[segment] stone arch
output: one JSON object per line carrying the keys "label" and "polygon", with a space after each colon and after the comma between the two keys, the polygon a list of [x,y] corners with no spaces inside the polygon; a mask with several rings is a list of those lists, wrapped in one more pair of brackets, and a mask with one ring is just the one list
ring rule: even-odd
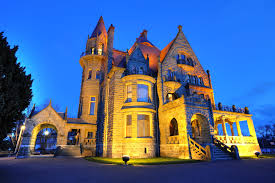
{"label": "stone arch", "polygon": [[170,122],[169,128],[170,130],[170,136],[175,136],[179,135],[178,128],[178,123],[176,119],[174,117]]}
{"label": "stone arch", "polygon": [[191,136],[192,138],[200,143],[206,143],[210,142],[210,134],[209,123],[207,117],[200,113],[197,113],[193,115],[191,119],[191,124],[192,134]]}
{"label": "stone arch", "polygon": [[40,123],[34,126],[32,130],[31,131],[31,135],[29,144],[31,149],[29,149],[33,152],[35,147],[35,143],[36,141],[37,135],[42,129],[47,128],[51,128],[55,130],[57,134],[57,141],[56,146],[61,145],[63,145],[64,137],[64,133],[61,133],[65,130],[63,129],[61,129],[57,127],[58,126],[51,122],[44,122]]}

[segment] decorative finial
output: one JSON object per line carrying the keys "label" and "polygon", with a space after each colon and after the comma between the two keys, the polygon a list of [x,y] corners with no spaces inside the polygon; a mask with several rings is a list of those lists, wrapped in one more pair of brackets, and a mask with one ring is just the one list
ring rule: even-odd
{"label": "decorative finial", "polygon": [[180,33],[182,30],[182,25],[180,25],[178,27]]}

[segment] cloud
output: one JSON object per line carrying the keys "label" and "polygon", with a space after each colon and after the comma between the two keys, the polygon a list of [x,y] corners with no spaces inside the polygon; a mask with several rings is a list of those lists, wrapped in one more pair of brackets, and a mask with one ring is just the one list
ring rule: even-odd
{"label": "cloud", "polygon": [[252,99],[254,100],[267,94],[272,91],[275,87],[275,82],[273,82],[267,81],[269,82],[264,82],[254,85],[254,87],[248,90],[244,93],[240,95],[233,98],[232,100],[235,101],[235,100],[240,101],[247,101]]}
{"label": "cloud", "polygon": [[252,107],[251,111],[253,115],[254,123],[255,126],[260,126],[268,124],[275,124],[275,104],[264,104],[266,105],[261,105],[254,109]]}

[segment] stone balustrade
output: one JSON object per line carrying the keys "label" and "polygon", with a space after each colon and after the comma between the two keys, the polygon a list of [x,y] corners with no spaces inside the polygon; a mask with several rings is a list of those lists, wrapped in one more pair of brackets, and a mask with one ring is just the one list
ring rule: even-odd
{"label": "stone balustrade", "polygon": [[82,145],[95,145],[96,143],[96,138],[85,138],[84,140],[84,144]]}
{"label": "stone balustrade", "polygon": [[215,135],[215,138],[225,144],[256,144],[258,143],[256,139],[255,141],[255,137],[249,136],[225,136]]}

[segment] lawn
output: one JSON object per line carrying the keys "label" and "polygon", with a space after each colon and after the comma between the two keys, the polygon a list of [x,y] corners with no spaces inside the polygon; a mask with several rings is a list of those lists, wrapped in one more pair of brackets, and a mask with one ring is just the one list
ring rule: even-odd
{"label": "lawn", "polygon": [[[186,163],[203,162],[200,160],[185,159],[171,158],[167,158],[157,157],[159,158],[155,158],[137,159],[130,159],[128,162],[129,165],[154,165],[171,164],[181,164]],[[93,157],[85,157],[86,160],[100,163],[109,164],[113,164],[120,165],[124,164],[124,163],[121,158],[111,158]]]}
{"label": "lawn", "polygon": [[259,155],[259,157],[255,156],[257,155],[253,156],[242,156],[239,158],[244,159],[258,159],[271,158],[275,158],[275,154],[262,154],[264,155]]}

